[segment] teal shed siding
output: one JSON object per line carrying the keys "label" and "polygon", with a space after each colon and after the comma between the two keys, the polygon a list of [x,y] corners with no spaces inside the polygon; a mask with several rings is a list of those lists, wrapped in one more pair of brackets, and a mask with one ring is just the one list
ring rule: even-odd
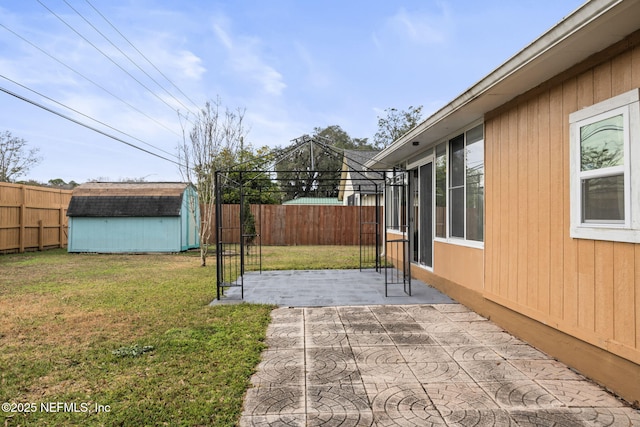
{"label": "teal shed siding", "polygon": [[181,230],[180,225],[181,217],[116,217],[112,218],[73,217],[69,219],[69,237],[68,252],[98,252],[102,253],[133,252],[179,252],[189,248],[181,246]]}
{"label": "teal shed siding", "polygon": [[[73,195],[68,212],[69,220],[68,252],[126,253],[179,252],[199,247],[200,208],[197,193],[192,185],[168,184],[159,184],[154,187],[152,183],[147,184],[90,183]],[[136,211],[140,212],[139,216],[133,215]]]}
{"label": "teal shed siding", "polygon": [[181,250],[185,251],[190,249],[199,248],[200,244],[200,235],[199,231],[200,219],[200,208],[197,193],[193,187],[189,185],[183,194],[181,212]]}

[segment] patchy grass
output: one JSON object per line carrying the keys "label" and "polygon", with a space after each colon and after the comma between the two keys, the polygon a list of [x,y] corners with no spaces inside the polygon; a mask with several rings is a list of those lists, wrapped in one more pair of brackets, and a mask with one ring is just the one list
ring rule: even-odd
{"label": "patchy grass", "polygon": [[0,256],[0,402],[9,402],[17,412],[0,412],[0,425],[202,425],[233,426],[240,416],[243,395],[260,356],[271,306],[245,304],[208,307],[215,294],[215,266],[200,268],[198,256],[190,255],[105,255],[71,254],[57,250],[38,253]]}
{"label": "patchy grass", "polygon": [[[0,256],[0,401],[12,404],[15,412],[0,411],[0,426],[73,425],[235,425],[241,413],[243,395],[260,356],[272,306],[246,304],[209,307],[208,303],[215,297],[215,254],[210,254],[207,268],[200,267],[198,253],[171,255],[119,255],[67,254],[63,249],[43,252]],[[359,267],[359,247],[338,246],[263,247],[264,269],[318,269]]]}

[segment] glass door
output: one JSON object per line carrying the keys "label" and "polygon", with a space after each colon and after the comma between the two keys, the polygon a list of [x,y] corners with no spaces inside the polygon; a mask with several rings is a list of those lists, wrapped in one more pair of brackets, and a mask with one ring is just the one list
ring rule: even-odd
{"label": "glass door", "polygon": [[413,262],[424,266],[433,267],[433,162],[430,161],[412,170],[410,174],[411,232],[410,238],[411,240],[411,253]]}

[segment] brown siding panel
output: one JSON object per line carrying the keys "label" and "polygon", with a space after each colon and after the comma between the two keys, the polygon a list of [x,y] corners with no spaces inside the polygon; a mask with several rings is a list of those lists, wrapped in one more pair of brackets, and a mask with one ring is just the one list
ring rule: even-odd
{"label": "brown siding panel", "polygon": [[551,318],[559,319],[563,318],[563,301],[564,297],[563,288],[564,238],[563,203],[558,203],[570,195],[564,191],[565,161],[561,147],[563,122],[562,107],[562,87],[557,87],[550,92],[549,129],[549,173],[550,177],[549,200],[550,215],[549,222],[550,227],[549,244],[549,258],[550,314]]}
{"label": "brown siding panel", "polygon": [[499,182],[500,190],[498,194],[499,199],[500,213],[501,213],[498,232],[499,240],[499,245],[502,255],[499,260],[498,271],[500,281],[498,288],[501,294],[507,292],[508,286],[509,270],[508,266],[509,256],[509,250],[505,251],[509,246],[509,226],[508,213],[510,209],[509,186],[509,142],[509,122],[507,116],[500,121],[500,144],[497,150],[500,160],[500,175]]}
{"label": "brown siding panel", "polygon": [[[495,144],[488,141],[495,141],[495,122],[485,124],[484,132],[485,148],[485,161],[484,159],[485,168],[495,169]],[[494,189],[496,185],[493,176],[487,176],[485,173],[485,211],[490,212],[495,210],[496,193]],[[485,263],[484,278],[485,286],[489,292],[497,292],[490,287],[499,281],[495,280],[497,257]],[[485,215],[485,222],[484,247],[493,249],[496,235],[494,218]]]}
{"label": "brown siding panel", "polygon": [[613,326],[613,313],[610,308],[614,306],[613,296],[614,288],[612,285],[614,281],[614,242],[596,242],[595,251],[595,275],[594,279],[595,287],[595,332],[602,336],[613,336],[614,331]]}
{"label": "brown siding panel", "polygon": [[527,200],[528,224],[527,226],[528,232],[531,237],[528,242],[527,259],[527,292],[526,305],[537,310],[538,286],[538,279],[539,247],[538,232],[539,222],[537,217],[539,200],[538,187],[538,132],[539,134],[538,123],[539,120],[538,111],[539,106],[537,100],[531,100],[528,105],[528,124],[527,154],[531,167],[528,168],[526,191],[528,197]]}
{"label": "brown siding panel", "polygon": [[[517,209],[519,200],[519,185],[518,180],[513,178],[518,176],[518,145],[514,142],[518,141],[517,128],[518,115],[517,110],[513,110],[508,114],[509,136],[507,147],[508,147],[508,166],[509,170],[508,183],[508,190],[509,210]],[[518,286],[517,282],[519,263],[518,265],[519,256],[518,249],[519,241],[521,236],[518,232],[518,218],[510,215],[508,223],[509,225],[508,230],[509,246],[507,266],[508,272],[507,294],[510,299],[517,298]]]}
{"label": "brown siding panel", "polygon": [[561,324],[565,324],[569,327],[573,327],[577,325],[578,321],[578,307],[577,248],[577,240],[571,238],[568,231],[570,222],[570,205],[568,201],[570,192],[569,151],[570,147],[568,118],[570,113],[577,110],[577,79],[571,79],[563,85],[562,144],[561,144],[564,172],[563,176],[564,180],[563,191],[564,197],[557,202],[563,205],[564,229],[561,231],[564,239],[564,266],[563,270],[564,280],[564,317],[561,321]]}
{"label": "brown siding panel", "polygon": [[550,190],[550,149],[549,136],[550,116],[549,93],[542,93],[539,98],[539,103],[538,166],[539,175],[538,200],[538,232],[539,252],[538,274],[539,290],[537,301],[537,309],[543,313],[549,315],[549,301],[550,291],[549,287],[550,279],[549,275],[550,265],[550,261],[549,257],[550,251],[550,207],[551,203]]}
{"label": "brown siding panel", "polygon": [[593,332],[594,328],[595,298],[594,299],[595,281],[595,266],[594,262],[595,252],[595,246],[594,241],[588,240],[578,240],[578,326],[588,332]]}
{"label": "brown siding panel", "polygon": [[510,214],[516,215],[518,226],[517,228],[519,236],[517,249],[518,255],[518,271],[516,287],[517,291],[515,297],[511,298],[521,304],[526,304],[527,286],[527,282],[528,242],[529,238],[528,227],[528,218],[529,212],[527,205],[528,192],[526,188],[526,182],[528,175],[529,165],[526,163],[528,158],[526,141],[527,133],[527,112],[526,103],[517,108],[518,119],[517,124],[517,132],[518,138],[514,143],[518,148],[518,170],[513,179],[517,180],[519,186],[517,211]]}
{"label": "brown siding panel", "polygon": [[613,259],[614,257],[613,280],[612,285],[614,294],[614,298],[610,303],[614,310],[612,313],[614,317],[614,334],[613,339],[627,346],[637,347],[637,343],[635,339],[635,330],[636,326],[634,308],[634,301],[638,296],[635,291],[635,261],[634,244],[622,243],[615,242],[614,246]]}

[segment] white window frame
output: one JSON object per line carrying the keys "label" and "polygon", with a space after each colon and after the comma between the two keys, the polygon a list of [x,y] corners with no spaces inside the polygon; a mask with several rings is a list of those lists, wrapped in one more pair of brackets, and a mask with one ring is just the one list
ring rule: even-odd
{"label": "white window frame", "polygon": [[[479,120],[451,134],[445,139],[434,145],[434,151],[439,144],[444,143],[446,148],[446,222],[445,233],[447,237],[437,237],[434,229],[434,241],[468,247],[482,249],[484,248],[484,241],[486,238],[486,223],[484,224],[483,237],[482,241],[467,239],[467,228],[466,211],[467,193],[466,158],[465,161],[464,187],[464,230],[465,238],[461,237],[451,236],[451,207],[450,186],[450,164],[451,158],[450,141],[462,134],[464,135],[464,146],[466,152],[467,142],[467,132],[481,125],[483,126],[483,142],[486,148],[485,120]],[[486,159],[483,153],[483,173],[486,179]],[[435,174],[436,161],[437,157],[434,152],[434,174]],[[434,175],[434,189],[436,184]],[[485,213],[486,211],[486,197],[485,199]],[[434,211],[436,207],[434,199]],[[434,225],[435,223],[435,212],[434,214]]]}
{"label": "white window frame", "polygon": [[[573,238],[626,242],[640,242],[640,178],[640,89],[630,91],[569,114],[570,132],[570,235]],[[616,167],[599,169],[594,171],[581,171],[581,162],[580,155],[581,151],[580,128],[586,125],[619,115],[623,115],[624,137],[624,165]],[[623,222],[584,222],[582,212],[582,202],[581,179],[614,175],[624,174],[624,198],[625,210]]]}
{"label": "white window frame", "polygon": [[[404,235],[407,225],[403,223],[403,195],[400,194],[400,188],[406,189],[408,184],[407,179],[408,179],[407,172],[398,170],[395,175],[387,176],[388,184],[404,184],[404,187],[392,185],[385,185],[387,193],[386,192],[384,214],[388,216],[386,225],[387,225],[386,231],[388,232],[401,235]],[[397,193],[398,201],[397,206],[394,206],[394,197]],[[405,200],[407,195],[405,193],[404,198]],[[407,220],[405,216],[404,223]],[[406,205],[406,200],[404,202]]]}

